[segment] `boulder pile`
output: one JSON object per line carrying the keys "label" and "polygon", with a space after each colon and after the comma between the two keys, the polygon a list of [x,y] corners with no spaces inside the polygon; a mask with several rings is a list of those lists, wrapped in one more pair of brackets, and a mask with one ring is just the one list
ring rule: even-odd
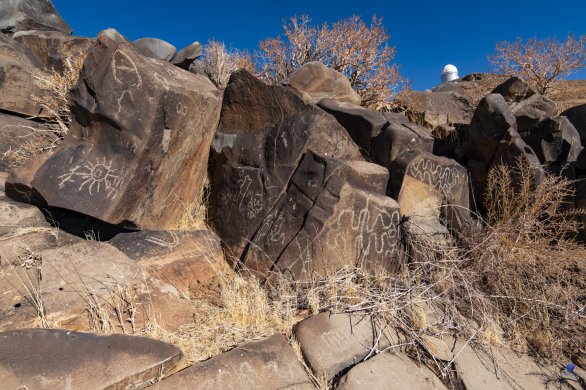
{"label": "boulder pile", "polygon": [[[187,368],[181,350],[165,342],[130,335],[155,324],[166,332],[184,330],[194,312],[187,298],[218,294],[217,276],[244,269],[268,284],[276,274],[301,283],[348,268],[394,273],[432,248],[448,245],[474,222],[472,211],[481,213],[488,172],[500,163],[513,168],[521,161],[531,168],[536,185],[549,172],[578,180],[572,203],[586,209],[586,105],[574,107],[560,114],[556,102],[534,92],[522,79],[502,79],[479,98],[466,95],[454,81],[438,90],[411,94],[401,113],[371,111],[360,106],[360,98],[343,75],[314,61],[303,66],[283,85],[268,85],[243,69],[233,73],[224,91],[193,68],[203,49],[198,41],[181,50],[160,39],[144,38],[131,42],[111,28],[92,38],[76,37],[48,0],[7,0],[0,4],[0,326],[0,377],[7,388],[122,388],[313,389],[320,383],[336,383],[339,389],[386,388],[446,389],[448,382],[436,366],[411,360],[408,341],[399,330],[380,326],[374,317],[322,312],[300,321],[293,330],[297,344],[279,334],[243,345]],[[427,337],[418,341],[435,361],[454,363],[454,375],[464,388],[545,388],[547,383],[561,380],[556,369],[503,349],[493,351],[508,363],[487,369],[488,356],[476,355],[465,339]],[[42,98],[36,77],[63,71],[70,55],[87,57],[68,101],[72,119],[66,133],[53,133]],[[209,196],[208,229],[180,227],[205,196]],[[41,145],[29,154],[31,142]]]}

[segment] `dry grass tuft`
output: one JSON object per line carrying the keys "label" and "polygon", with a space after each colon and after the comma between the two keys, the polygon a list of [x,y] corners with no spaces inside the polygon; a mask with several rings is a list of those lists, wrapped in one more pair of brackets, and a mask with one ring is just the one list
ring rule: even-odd
{"label": "dry grass tuft", "polygon": [[71,120],[71,112],[69,106],[69,100],[70,90],[74,87],[77,82],[86,57],[88,53],[82,52],[67,53],[67,57],[64,62],[64,68],[62,72],[51,69],[46,70],[45,75],[41,76],[36,76],[36,83],[44,94],[41,96],[33,96],[33,100],[39,103],[49,116],[49,121],[57,126],[56,131],[62,138],[68,131]]}
{"label": "dry grass tuft", "polygon": [[192,203],[186,205],[178,223],[173,228],[173,230],[196,230],[207,229],[207,225],[208,211],[210,199],[210,181],[206,174],[202,183],[200,191]]}

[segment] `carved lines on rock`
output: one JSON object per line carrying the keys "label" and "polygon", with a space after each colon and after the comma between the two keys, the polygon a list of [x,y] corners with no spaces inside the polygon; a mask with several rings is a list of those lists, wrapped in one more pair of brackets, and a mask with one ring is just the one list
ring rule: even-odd
{"label": "carved lines on rock", "polygon": [[107,161],[105,157],[101,160],[98,158],[93,162],[87,160],[80,165],[72,167],[65,173],[59,176],[59,188],[62,189],[68,183],[72,183],[79,184],[78,191],[87,189],[90,196],[101,193],[103,190],[106,194],[106,198],[113,199],[118,195],[118,190],[123,181],[122,172],[118,174],[118,169],[112,169],[112,160]]}
{"label": "carved lines on rock", "polygon": [[442,166],[428,159],[422,159],[411,165],[408,170],[408,174],[416,179],[421,181],[437,189],[448,197],[454,187],[461,179],[461,175],[457,168],[455,167]]}

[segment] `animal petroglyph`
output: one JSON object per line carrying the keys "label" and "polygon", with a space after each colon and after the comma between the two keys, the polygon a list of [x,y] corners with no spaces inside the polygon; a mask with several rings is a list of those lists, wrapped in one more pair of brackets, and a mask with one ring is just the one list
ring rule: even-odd
{"label": "animal petroglyph", "polygon": [[112,161],[107,162],[105,156],[101,161],[98,157],[94,163],[86,160],[82,165],[78,165],[71,168],[64,174],[58,176],[59,181],[59,188],[64,188],[67,183],[72,183],[79,184],[78,190],[81,191],[86,187],[91,197],[104,191],[106,194],[106,198],[113,199],[118,195],[118,190],[123,181],[122,173],[118,173],[118,169],[112,169]]}
{"label": "animal petroglyph", "polygon": [[451,192],[454,186],[460,181],[462,176],[455,167],[443,166],[436,163],[428,159],[423,158],[415,163],[411,164],[408,170],[408,174],[416,179],[421,181],[437,189],[445,195],[448,196]]}
{"label": "animal petroglyph", "polygon": [[126,87],[140,88],[143,84],[141,75],[135,63],[128,55],[121,51],[117,51],[114,55],[112,68],[113,76],[117,83]]}
{"label": "animal petroglyph", "polygon": [[178,246],[179,244],[179,239],[176,232],[167,232],[168,236],[168,238],[167,239],[160,237],[150,237],[146,239],[146,241],[163,248],[172,249]]}

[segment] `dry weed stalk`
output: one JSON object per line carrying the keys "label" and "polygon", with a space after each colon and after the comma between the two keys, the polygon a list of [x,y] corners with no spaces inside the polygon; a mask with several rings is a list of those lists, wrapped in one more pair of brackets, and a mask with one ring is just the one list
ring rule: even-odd
{"label": "dry weed stalk", "polygon": [[202,183],[200,191],[194,200],[190,204],[184,205],[184,210],[178,223],[173,228],[173,230],[198,230],[207,228],[207,221],[210,198],[210,182],[208,176],[206,175]]}
{"label": "dry weed stalk", "polygon": [[223,42],[219,42],[215,40],[210,40],[204,47],[203,69],[210,80],[219,88],[224,89],[227,85],[231,74],[237,70],[241,69],[245,69],[254,74],[255,69],[250,56],[246,51],[228,50]]}

